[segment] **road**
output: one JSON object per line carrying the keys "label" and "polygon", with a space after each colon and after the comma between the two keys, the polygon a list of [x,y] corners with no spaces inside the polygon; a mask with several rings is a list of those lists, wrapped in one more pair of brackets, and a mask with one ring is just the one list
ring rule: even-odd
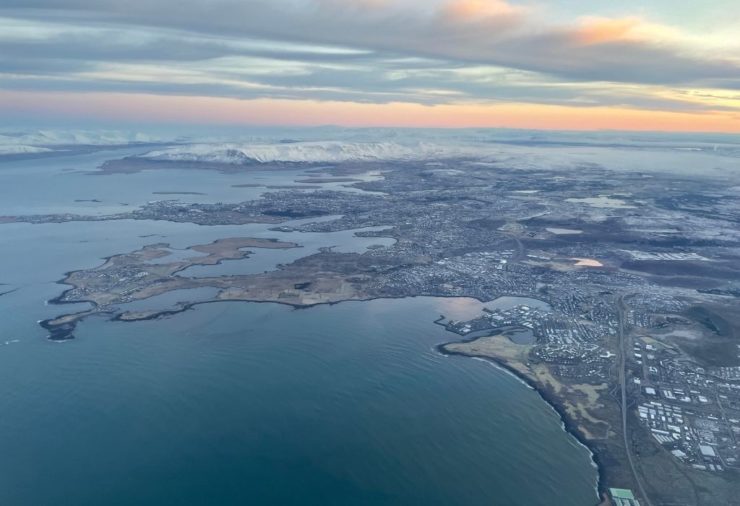
{"label": "road", "polygon": [[625,334],[625,315],[627,307],[624,301],[624,296],[620,296],[617,303],[618,318],[619,358],[619,379],[621,395],[622,430],[624,441],[624,445],[629,465],[635,481],[637,483],[643,506],[653,506],[645,491],[642,480],[636,469],[631,451],[631,446],[628,435],[627,418],[626,372],[626,362],[629,351],[627,348],[628,343]]}
{"label": "road", "polygon": [[518,262],[522,260],[526,257],[526,252],[524,246],[520,240],[517,236],[513,234],[509,234],[509,236],[516,244],[517,249],[515,255],[511,259],[512,262]]}

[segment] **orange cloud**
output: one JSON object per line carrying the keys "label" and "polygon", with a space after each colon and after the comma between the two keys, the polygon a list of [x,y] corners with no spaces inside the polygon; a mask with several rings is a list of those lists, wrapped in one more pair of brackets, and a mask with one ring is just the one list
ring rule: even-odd
{"label": "orange cloud", "polygon": [[523,13],[523,9],[512,5],[503,0],[452,0],[443,7],[441,12],[444,19],[455,21],[479,21],[488,18],[515,16]]}
{"label": "orange cloud", "polygon": [[648,22],[642,18],[632,16],[620,18],[586,17],[581,18],[579,25],[572,31],[571,38],[579,45],[594,45],[625,42],[656,42],[668,39],[677,39],[679,34],[676,30],[667,26]]}
{"label": "orange cloud", "polygon": [[591,18],[585,19],[580,27],[574,31],[574,38],[579,44],[586,45],[601,44],[628,40],[635,26],[640,23],[640,19],[631,17],[618,19]]}

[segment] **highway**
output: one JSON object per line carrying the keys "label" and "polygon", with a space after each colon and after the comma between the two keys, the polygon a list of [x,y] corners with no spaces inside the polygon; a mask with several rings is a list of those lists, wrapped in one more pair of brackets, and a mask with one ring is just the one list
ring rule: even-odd
{"label": "highway", "polygon": [[630,350],[627,348],[628,344],[625,334],[625,315],[627,307],[624,301],[624,296],[620,296],[617,303],[618,319],[618,328],[619,348],[618,352],[619,362],[619,380],[621,392],[621,404],[622,428],[625,450],[631,471],[635,481],[638,486],[643,506],[653,506],[645,491],[642,480],[636,469],[631,451],[631,446],[628,435],[627,418],[626,366],[627,357]]}

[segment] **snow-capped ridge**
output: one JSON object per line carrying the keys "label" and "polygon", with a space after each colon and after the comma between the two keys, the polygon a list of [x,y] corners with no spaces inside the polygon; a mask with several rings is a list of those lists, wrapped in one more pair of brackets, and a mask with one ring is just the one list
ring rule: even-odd
{"label": "snow-capped ridge", "polygon": [[37,131],[0,132],[0,146],[22,146],[44,148],[50,148],[62,146],[100,146],[136,144],[162,142],[162,138],[138,132],[110,131],[103,130],[99,131],[75,130],[35,130]]}
{"label": "snow-capped ridge", "polygon": [[50,152],[52,151],[51,149],[32,146],[20,144],[12,144],[4,145],[0,144],[0,155],[7,155],[30,154],[34,154]]}
{"label": "snow-capped ridge", "polygon": [[397,160],[417,160],[471,155],[473,153],[459,146],[446,146],[426,143],[404,144],[393,142],[354,142],[327,141],[323,142],[297,142],[274,144],[196,144],[153,151],[142,156],[146,158],[167,161],[183,161],[238,164],[253,162],[263,163],[276,162],[331,162]]}

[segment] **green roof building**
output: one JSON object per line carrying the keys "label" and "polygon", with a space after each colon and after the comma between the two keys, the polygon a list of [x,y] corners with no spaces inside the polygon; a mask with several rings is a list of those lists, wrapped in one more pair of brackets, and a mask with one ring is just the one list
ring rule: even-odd
{"label": "green roof building", "polygon": [[639,506],[639,502],[635,499],[634,495],[631,490],[628,489],[610,488],[609,491],[612,501],[615,506]]}

